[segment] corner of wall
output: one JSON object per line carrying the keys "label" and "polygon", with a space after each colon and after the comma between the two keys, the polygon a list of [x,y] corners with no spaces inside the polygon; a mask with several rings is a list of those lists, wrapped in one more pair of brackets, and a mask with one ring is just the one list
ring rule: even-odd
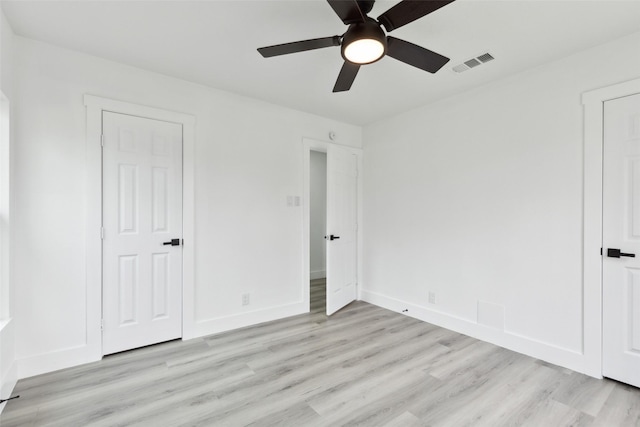
{"label": "corner of wall", "polygon": [[13,41],[14,35],[13,30],[1,8],[0,9],[0,80],[0,88],[10,100],[12,97],[12,78],[13,74],[12,70],[13,62]]}
{"label": "corner of wall", "polygon": [[100,356],[96,357],[96,353],[89,345],[80,345],[80,346],[68,348],[16,360],[18,378],[22,379],[54,371],[68,368],[101,360]]}
{"label": "corner of wall", "polygon": [[[0,398],[7,399],[11,394],[17,382],[18,375],[14,352],[13,353],[15,339],[14,326],[12,319],[0,322]],[[1,413],[7,403],[0,404],[0,413]]]}
{"label": "corner of wall", "polygon": [[[6,220],[2,230],[3,237],[0,245],[1,257],[0,263],[2,272],[0,279],[0,298],[7,298],[9,302],[4,301],[4,305],[0,310],[5,318],[0,318],[0,398],[4,399],[9,398],[17,382],[18,374],[17,364],[15,358],[15,320],[8,316],[13,315],[12,305],[13,284],[10,277],[10,233]],[[11,158],[10,149],[10,130],[9,101],[12,97],[13,38],[14,33],[4,13],[0,7],[0,100],[2,104],[1,132],[2,144],[0,150],[2,154],[0,161],[4,170],[0,179],[2,191],[0,198],[0,206],[3,215],[8,217],[11,196],[10,185]],[[7,404],[3,403],[0,407],[0,414]]]}

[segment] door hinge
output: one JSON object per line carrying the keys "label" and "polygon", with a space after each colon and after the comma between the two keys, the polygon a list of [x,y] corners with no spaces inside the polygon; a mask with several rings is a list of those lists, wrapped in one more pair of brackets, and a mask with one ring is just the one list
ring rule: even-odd
{"label": "door hinge", "polygon": [[100,324],[100,328],[102,332],[104,329],[104,319],[101,319]]}
{"label": "door hinge", "polygon": [[100,236],[103,241],[104,239],[105,231],[104,227],[101,227],[100,232]]}
{"label": "door hinge", "polygon": [[100,143],[101,141],[101,146],[104,147],[104,134],[101,134],[100,141],[101,139]]}

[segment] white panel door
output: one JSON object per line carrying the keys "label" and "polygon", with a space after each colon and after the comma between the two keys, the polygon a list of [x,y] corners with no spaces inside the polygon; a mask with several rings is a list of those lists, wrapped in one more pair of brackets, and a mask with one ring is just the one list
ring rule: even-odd
{"label": "white panel door", "polygon": [[103,223],[104,229],[103,252],[103,355],[182,337],[182,246],[165,244],[175,239],[174,244],[182,242],[182,125],[115,113],[103,112]]}
{"label": "white panel door", "polygon": [[332,314],[356,299],[357,294],[357,159],[355,155],[343,148],[331,144],[328,149],[327,158],[327,237],[327,259],[326,263],[327,273],[326,291],[327,295],[326,308],[327,316]]}
{"label": "white panel door", "polygon": [[640,388],[640,94],[605,102],[604,111],[603,225],[603,375]]}

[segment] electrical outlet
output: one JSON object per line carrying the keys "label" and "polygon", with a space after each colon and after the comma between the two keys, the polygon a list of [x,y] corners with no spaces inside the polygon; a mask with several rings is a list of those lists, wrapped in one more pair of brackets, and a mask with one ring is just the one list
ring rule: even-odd
{"label": "electrical outlet", "polygon": [[428,300],[430,304],[436,304],[436,294],[433,292],[429,292],[428,295]]}
{"label": "electrical outlet", "polygon": [[248,293],[244,293],[246,294],[242,294],[242,305],[245,306],[249,305],[250,303],[250,294]]}

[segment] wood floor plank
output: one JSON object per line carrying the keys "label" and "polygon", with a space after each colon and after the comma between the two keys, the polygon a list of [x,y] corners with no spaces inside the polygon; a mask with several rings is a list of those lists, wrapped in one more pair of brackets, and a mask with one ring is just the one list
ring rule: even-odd
{"label": "wood floor plank", "polygon": [[614,382],[608,382],[604,383],[600,380],[583,375],[570,375],[563,385],[554,392],[552,396],[557,401],[579,410],[595,417],[600,411],[614,388]]}
{"label": "wood floor plank", "polygon": [[140,408],[144,414],[149,405],[165,405],[170,408],[183,394],[194,395],[205,392],[213,387],[234,383],[243,377],[254,374],[242,363],[219,370],[212,369],[204,371],[178,372],[172,373],[167,370],[162,374],[138,376],[115,387],[98,387],[98,393],[88,393],[72,398],[73,406],[61,405],[57,402],[40,405],[38,421],[56,420],[55,425],[63,426],[102,423],[106,425],[112,425],[110,420],[121,418],[123,413],[128,419],[138,419],[140,415]]}
{"label": "wood floor plank", "polygon": [[283,410],[271,413],[265,416],[257,416],[247,425],[253,427],[275,427],[284,425],[299,426],[318,425],[322,421],[320,416],[310,407],[305,402],[300,402]]}
{"label": "wood floor plank", "polygon": [[640,426],[640,390],[629,385],[618,383],[614,383],[614,387],[609,396],[595,420],[594,425],[598,427],[619,426]]}
{"label": "wood floor plank", "polygon": [[52,426],[296,426],[457,426],[610,426],[623,427],[640,425],[640,390],[608,380],[598,380],[393,312],[362,302],[354,302],[330,317],[324,315],[326,288],[323,279],[311,283],[311,313],[188,341],[175,341],[108,356],[101,361],[18,381],[15,392],[23,397],[8,402],[0,418],[1,427]]}
{"label": "wood floor plank", "polygon": [[424,422],[414,415],[409,412],[404,412],[387,423],[382,427],[424,427],[428,426]]}
{"label": "wood floor plank", "polygon": [[473,425],[481,422],[483,417],[488,417],[488,410],[492,413],[502,405],[502,401],[508,397],[514,387],[513,382],[517,382],[523,373],[532,369],[533,360],[506,350],[495,348],[494,353],[473,361],[474,369],[461,370],[461,375],[450,377],[442,381],[427,394],[416,396],[415,400],[409,408],[410,412],[425,421],[428,425],[441,426]]}
{"label": "wood floor plank", "polygon": [[520,411],[510,416],[504,423],[505,425],[537,427],[538,426],[550,426],[554,425],[571,426],[579,427],[592,425],[593,417],[554,400],[545,398],[541,399],[531,399],[522,407]]}
{"label": "wood floor plank", "polygon": [[[483,396],[477,407],[472,411],[468,411],[474,414],[474,424],[487,426],[500,425],[520,425],[539,414],[540,410],[546,409],[546,403],[550,400],[549,396],[564,380],[558,376],[556,371],[533,363],[518,373],[513,374],[508,382],[500,381],[498,388]],[[492,411],[487,414],[486,407],[494,407]],[[559,423],[560,419],[552,420]],[[497,383],[492,378],[491,383]]]}
{"label": "wood floor plank", "polygon": [[436,342],[422,341],[415,341],[403,346],[386,347],[362,360],[363,363],[344,365],[342,366],[351,366],[350,374],[331,382],[332,386],[306,400],[320,414],[334,413],[345,407],[352,408],[352,403],[356,401],[365,403],[371,393],[375,391],[384,390],[384,394],[391,394],[394,390],[403,388],[406,384],[406,379],[414,376],[424,379],[424,368],[450,350]]}
{"label": "wood floor plank", "polygon": [[439,380],[426,374],[412,375],[406,379],[402,387],[387,391],[384,384],[375,389],[369,390],[365,393],[364,389],[360,398],[349,401],[338,411],[332,412],[325,415],[324,420],[328,426],[334,425],[363,426],[377,426],[389,423],[407,410],[417,395],[427,394],[441,382]]}

